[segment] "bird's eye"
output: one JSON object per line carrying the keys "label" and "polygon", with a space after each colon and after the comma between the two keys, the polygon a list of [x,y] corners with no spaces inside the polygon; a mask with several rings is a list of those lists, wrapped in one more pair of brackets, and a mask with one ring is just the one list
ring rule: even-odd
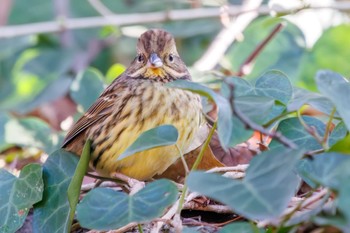
{"label": "bird's eye", "polygon": [[143,62],[143,58],[144,59],[142,54],[140,54],[137,56],[137,60],[139,63]]}
{"label": "bird's eye", "polygon": [[169,61],[172,62],[174,61],[174,56],[171,54],[169,54]]}

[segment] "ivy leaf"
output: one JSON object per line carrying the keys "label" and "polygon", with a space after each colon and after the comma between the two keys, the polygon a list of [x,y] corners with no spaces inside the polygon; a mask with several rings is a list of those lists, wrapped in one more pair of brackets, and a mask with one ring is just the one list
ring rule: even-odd
{"label": "ivy leaf", "polygon": [[68,225],[69,229],[74,219],[75,212],[79,199],[81,187],[83,180],[84,177],[88,169],[90,158],[90,150],[91,142],[92,141],[88,140],[85,144],[81,155],[76,169],[73,177],[69,185],[67,194],[70,207],[69,221]]}
{"label": "ivy leaf", "polygon": [[77,208],[77,218],[82,226],[89,229],[105,230],[116,229],[126,225],[131,222],[135,222],[140,223],[148,221],[160,216],[165,210],[165,209],[176,201],[178,191],[176,186],[170,181],[163,179],[151,183],[134,195],[130,195],[107,188],[98,188],[94,189],[87,194],[79,204]]}
{"label": "ivy leaf", "polygon": [[93,68],[89,68],[84,71],[79,73],[74,81],[71,86],[70,95],[75,102],[82,107],[82,112],[85,112],[97,99],[104,89],[103,78],[102,74],[97,70]]}
{"label": "ivy leaf", "polygon": [[218,107],[219,111],[218,114],[218,133],[221,145],[226,149],[230,144],[233,127],[232,112],[231,106],[228,100],[222,96],[216,93],[209,88],[201,85],[197,83],[190,82],[183,80],[177,80],[166,85],[170,87],[179,88],[192,91],[208,98],[214,101]]}
{"label": "ivy leaf", "polygon": [[146,150],[157,147],[172,145],[176,144],[178,137],[178,132],[176,128],[172,125],[162,125],[151,129],[144,132],[119,156],[117,160],[121,160],[125,158],[138,152]]}
{"label": "ivy leaf", "polygon": [[39,164],[29,164],[23,168],[18,178],[10,173],[3,169],[0,170],[0,216],[2,216],[0,219],[0,232],[16,232],[23,224],[25,220],[29,210],[31,206],[41,200],[43,191],[42,168]]}
{"label": "ivy leaf", "polygon": [[78,164],[78,157],[62,149],[60,149],[50,155],[44,165],[43,175],[45,187],[42,201],[34,206],[33,225],[33,231],[39,233],[47,233],[45,232],[56,233],[67,232],[70,226],[69,215],[69,211],[70,209],[67,194],[68,187]]}
{"label": "ivy leaf", "polygon": [[44,150],[45,152],[50,153],[57,149],[60,144],[61,139],[59,135],[53,132],[49,125],[41,119],[32,117],[17,119],[10,119],[6,122],[5,129],[5,139],[6,143],[11,144],[28,147],[36,147]]}
{"label": "ivy leaf", "polygon": [[221,229],[218,233],[261,233],[266,232],[262,229],[259,229],[254,225],[252,223],[246,222],[236,222],[227,225]]}
{"label": "ivy leaf", "polygon": [[342,118],[349,131],[350,129],[350,110],[349,106],[350,94],[350,85],[349,81],[345,79],[340,75],[334,72],[330,71],[319,71],[316,76],[316,80],[317,86],[320,92],[329,99],[330,99],[335,106],[339,114]]}
{"label": "ivy leaf", "polygon": [[298,171],[304,181],[308,183],[311,187],[315,188],[320,185],[322,185],[334,189],[338,190],[343,184],[341,182],[342,180],[350,178],[350,169],[349,171],[350,163],[350,156],[342,154],[333,152],[318,154],[317,156],[313,157],[313,160],[305,159],[301,161],[298,165]]}
{"label": "ivy leaf", "polygon": [[[322,147],[318,141],[304,129],[297,117],[292,117],[281,121],[276,131],[278,131],[301,148],[312,151],[313,150],[321,149]],[[321,121],[315,118],[307,116],[302,116],[304,122],[310,127],[314,127],[320,136],[323,136],[325,132],[325,124]],[[269,145],[270,148],[281,148],[284,146],[275,139],[273,139]]]}
{"label": "ivy leaf", "polygon": [[188,178],[188,185],[191,190],[208,196],[227,205],[237,213],[251,219],[261,220],[274,218],[280,215],[286,208],[291,197],[296,193],[299,179],[294,172],[295,166],[304,153],[300,150],[280,149],[274,149],[263,153],[253,158],[247,171],[245,177],[242,181],[229,179],[216,174],[212,174],[201,172],[191,172]]}

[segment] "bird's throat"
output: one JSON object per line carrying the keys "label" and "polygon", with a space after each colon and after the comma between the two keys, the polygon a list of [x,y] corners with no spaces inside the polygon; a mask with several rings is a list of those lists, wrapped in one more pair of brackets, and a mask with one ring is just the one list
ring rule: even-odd
{"label": "bird's throat", "polygon": [[165,78],[167,75],[164,69],[162,68],[155,68],[149,67],[151,68],[147,68],[146,73],[145,71],[144,77],[153,79],[156,78]]}

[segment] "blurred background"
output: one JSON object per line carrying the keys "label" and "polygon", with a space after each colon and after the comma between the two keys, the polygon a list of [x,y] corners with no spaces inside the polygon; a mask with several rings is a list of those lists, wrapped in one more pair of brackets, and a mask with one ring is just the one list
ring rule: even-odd
{"label": "blurred background", "polygon": [[[195,81],[217,87],[220,77],[240,76],[249,79],[254,80],[267,70],[276,69],[284,72],[295,86],[315,91],[314,76],[318,69],[329,69],[338,72],[346,77],[350,77],[350,27],[349,23],[350,1],[325,0],[321,1],[293,0],[181,0],[147,1],[125,0],[33,0],[29,1],[17,0],[0,0],[0,168],[6,166],[17,169],[29,162],[46,159],[42,152],[48,154],[59,147],[65,132],[99,95],[107,84],[124,71],[136,54],[135,48],[138,36],[149,28],[163,28],[175,36],[180,55],[189,68]],[[270,37],[259,52],[259,46]],[[254,60],[248,60],[253,55]],[[276,28],[281,22],[282,26]]]}

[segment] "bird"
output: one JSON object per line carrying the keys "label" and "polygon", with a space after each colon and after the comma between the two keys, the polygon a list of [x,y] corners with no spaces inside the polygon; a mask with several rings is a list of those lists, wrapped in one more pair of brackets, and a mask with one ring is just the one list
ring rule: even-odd
{"label": "bird", "polygon": [[[191,76],[185,64],[180,57],[176,47],[174,37],[167,31],[160,29],[150,29],[142,34],[138,38],[135,57],[128,68],[108,86],[80,119],[69,130],[62,144],[62,148],[79,156],[87,140],[91,140],[91,152],[90,167],[100,175],[106,177],[112,177],[116,172],[138,180],[149,180],[153,177],[162,173],[180,157],[179,151],[188,151],[196,136],[205,123],[200,95],[187,90],[170,87],[166,84],[179,80],[192,81]],[[176,145],[158,147],[139,152],[119,160],[118,158],[143,132],[164,124],[172,124],[178,131],[179,136]]]}

